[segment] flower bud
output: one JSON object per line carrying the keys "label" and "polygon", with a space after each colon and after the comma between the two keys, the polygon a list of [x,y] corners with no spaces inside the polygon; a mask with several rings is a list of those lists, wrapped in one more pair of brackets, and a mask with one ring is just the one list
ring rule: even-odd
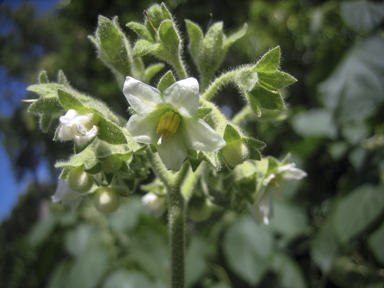
{"label": "flower bud", "polygon": [[163,197],[157,195],[154,193],[150,192],[146,194],[141,198],[141,200],[142,204],[146,211],[155,215],[155,217],[159,217],[163,214],[167,207],[167,199],[165,196]]}
{"label": "flower bud", "polygon": [[105,159],[101,161],[101,167],[102,169],[105,173],[110,174],[117,172],[121,167],[123,163],[123,162],[118,156],[114,155],[111,155]]}
{"label": "flower bud", "polygon": [[114,189],[109,187],[101,187],[96,190],[94,198],[94,204],[97,210],[102,213],[109,213],[113,212],[117,210],[120,204],[120,196],[118,192]]}
{"label": "flower bud", "polygon": [[93,177],[88,173],[83,170],[82,166],[75,168],[70,171],[67,178],[68,187],[73,190],[80,193],[84,193],[89,191],[92,187],[94,183]]}
{"label": "flower bud", "polygon": [[247,146],[240,140],[241,141],[237,141],[227,144],[224,148],[223,146],[222,153],[223,157],[227,164],[232,168],[244,162],[244,160],[248,159],[249,155],[249,150]]}

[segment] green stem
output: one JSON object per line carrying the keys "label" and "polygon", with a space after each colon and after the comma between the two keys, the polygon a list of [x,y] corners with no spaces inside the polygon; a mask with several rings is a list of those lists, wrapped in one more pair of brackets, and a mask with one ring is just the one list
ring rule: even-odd
{"label": "green stem", "polygon": [[179,54],[177,58],[176,56],[173,62],[173,65],[176,70],[177,73],[180,79],[184,79],[188,77],[185,66],[182,60],[180,55]]}
{"label": "green stem", "polygon": [[216,78],[214,82],[206,89],[204,95],[203,93],[202,98],[206,100],[210,100],[221,87],[229,83],[238,72],[238,71],[235,70],[222,74],[220,77]]}

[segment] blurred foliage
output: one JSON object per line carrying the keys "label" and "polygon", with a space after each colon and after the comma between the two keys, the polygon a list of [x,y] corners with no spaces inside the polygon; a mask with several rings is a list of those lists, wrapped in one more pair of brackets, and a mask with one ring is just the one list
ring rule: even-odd
{"label": "blurred foliage", "polygon": [[[247,35],[229,50],[227,59],[221,68],[225,70],[242,62],[255,61],[254,55],[261,55],[271,48],[280,45],[284,58],[282,70],[295,76],[299,81],[283,94],[290,106],[282,114],[264,113],[262,117],[243,123],[245,128],[267,143],[264,154],[278,157],[289,152],[309,175],[303,183],[289,183],[286,188],[286,202],[274,202],[275,216],[269,226],[257,226],[249,216],[232,211],[216,211],[210,219],[200,222],[188,221],[187,283],[190,287],[382,287],[384,283],[384,163],[383,158],[384,116],[384,44],[383,35],[384,5],[379,1],[263,1],[251,0],[238,3],[233,1],[171,0],[165,3],[178,17],[181,30],[187,36],[183,19],[189,19],[205,28],[213,20],[223,20],[225,32],[236,31],[247,21],[248,29]],[[136,196],[129,199],[116,214],[105,217],[86,204],[73,212],[65,211],[61,205],[50,205],[50,216],[38,221],[38,203],[53,193],[53,189],[31,186],[9,218],[1,224],[0,280],[0,287],[123,287],[163,287],[167,287],[169,263],[166,219],[145,215]],[[121,24],[144,18],[143,10],[148,8],[150,1],[62,1],[59,8],[47,15],[37,15],[35,8],[27,2],[13,12],[5,4],[0,7],[1,23],[11,23],[0,35],[1,64],[9,79],[16,78],[27,83],[34,83],[40,69],[45,69],[51,79],[62,68],[73,87],[106,100],[114,110],[126,118],[126,104],[120,87],[115,84],[114,75],[95,58],[96,54],[86,35],[93,34],[99,14],[109,18],[118,15]],[[12,92],[3,88],[1,99],[18,107],[11,116],[1,116],[0,122],[2,141],[20,178],[28,171],[36,172],[37,164],[44,159],[52,167],[56,159],[65,159],[71,148],[63,143],[52,143],[50,134],[42,134],[23,106],[16,105]],[[232,114],[240,110],[243,104],[233,88],[225,88],[217,103]],[[137,36],[123,27],[133,43]]]}

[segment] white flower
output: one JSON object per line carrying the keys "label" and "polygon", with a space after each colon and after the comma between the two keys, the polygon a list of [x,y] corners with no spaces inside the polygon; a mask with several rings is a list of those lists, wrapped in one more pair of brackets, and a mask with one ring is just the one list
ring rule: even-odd
{"label": "white flower", "polygon": [[156,216],[154,217],[159,217],[163,214],[167,207],[166,201],[166,197],[161,197],[151,192],[149,192],[142,197],[141,200],[143,206],[148,213],[152,213]]}
{"label": "white flower", "polygon": [[279,167],[276,170],[263,180],[262,185],[260,188],[260,193],[257,193],[258,196],[253,205],[248,204],[248,208],[255,221],[259,224],[263,222],[267,225],[269,224],[270,220],[273,216],[273,207],[272,203],[271,194],[275,195],[278,199],[283,199],[284,186],[286,182],[292,179],[299,180],[307,176],[307,173],[300,169],[296,168],[294,163],[290,163]]}
{"label": "white flower", "polygon": [[74,140],[79,146],[83,146],[90,141],[96,136],[98,129],[93,123],[93,116],[92,112],[87,115],[79,115],[77,111],[71,109],[64,115],[59,118],[61,125],[58,135],[59,139],[64,140]]}
{"label": "white flower", "polygon": [[66,180],[60,179],[59,179],[57,188],[55,193],[52,197],[52,201],[53,203],[62,202],[63,205],[69,204],[70,205],[72,210],[76,209],[80,203],[82,199],[82,194],[74,191],[68,187]]}
{"label": "white flower", "polygon": [[195,78],[188,78],[177,82],[170,86],[162,93],[158,90],[131,77],[127,77],[124,86],[123,91],[129,103],[137,114],[131,116],[127,124],[127,128],[135,141],[145,144],[157,144],[157,150],[163,162],[168,169],[179,170],[186,156],[188,149],[203,151],[215,151],[220,149],[227,144],[222,137],[205,122],[197,117],[199,102],[199,84]]}

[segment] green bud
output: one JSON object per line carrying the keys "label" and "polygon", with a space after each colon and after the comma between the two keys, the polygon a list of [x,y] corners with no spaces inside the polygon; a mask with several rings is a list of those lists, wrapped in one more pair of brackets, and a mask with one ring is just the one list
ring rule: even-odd
{"label": "green bud", "polygon": [[195,221],[201,221],[205,220],[211,215],[213,208],[212,204],[206,199],[198,197],[192,197],[189,203],[189,216]]}
{"label": "green bud", "polygon": [[69,175],[68,173],[67,181],[69,188],[77,192],[82,193],[88,192],[92,187],[94,183],[93,177],[88,173],[83,170],[82,166],[77,167],[77,168],[70,170]]}
{"label": "green bud", "polygon": [[104,158],[101,162],[101,167],[104,172],[108,174],[111,174],[117,172],[121,167],[123,163],[123,161],[116,155],[111,155],[105,159]]}
{"label": "green bud", "polygon": [[234,142],[228,144],[221,150],[223,158],[228,165],[229,167],[233,168],[238,165],[242,163],[247,159],[249,158],[249,151],[248,147],[244,144],[242,140]]}
{"label": "green bud", "polygon": [[96,190],[94,198],[94,204],[97,210],[102,213],[110,213],[116,211],[120,205],[120,196],[118,192],[114,189],[109,187],[101,187]]}

